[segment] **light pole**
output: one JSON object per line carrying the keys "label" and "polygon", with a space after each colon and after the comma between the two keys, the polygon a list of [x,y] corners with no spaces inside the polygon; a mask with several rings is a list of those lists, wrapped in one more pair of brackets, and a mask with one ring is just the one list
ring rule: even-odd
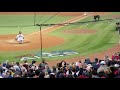
{"label": "light pole", "polygon": [[41,32],[42,28],[42,24],[37,24],[35,25],[40,27],[39,28],[40,34],[39,32],[40,36],[40,42],[41,46],[40,44],[41,48],[41,55],[40,53],[41,57],[41,61],[42,59],[42,47],[43,49],[42,45],[43,47],[42,42],[42,30]]}
{"label": "light pole", "polygon": [[36,20],[36,13],[34,11],[34,27],[36,24],[35,25]]}
{"label": "light pole", "polygon": [[42,31],[41,31],[42,29],[42,25],[40,25],[40,37],[41,49],[41,61],[42,59]]}
{"label": "light pole", "polygon": [[[54,15],[49,18],[41,24],[37,24],[34,26],[40,26],[40,37],[41,49],[41,61],[42,59],[42,47],[43,49],[42,44],[42,33],[41,29],[43,25],[46,25],[44,23],[51,19],[58,14],[60,13],[58,13]],[[34,19],[34,25],[35,23],[35,18],[36,16],[34,11],[34,16],[35,14]]]}

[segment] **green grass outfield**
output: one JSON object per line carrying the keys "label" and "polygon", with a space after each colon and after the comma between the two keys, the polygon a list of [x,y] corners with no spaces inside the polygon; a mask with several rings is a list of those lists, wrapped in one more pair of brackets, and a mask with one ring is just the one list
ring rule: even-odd
{"label": "green grass outfield", "polygon": [[[28,34],[39,30],[39,27],[38,26],[34,26],[34,19],[33,15],[0,15],[0,35],[9,34],[18,34],[19,30],[20,31],[24,32],[24,34]],[[61,23],[74,17],[75,16],[56,16],[49,20],[50,21],[44,22],[51,17],[53,16],[51,15],[37,15],[35,20],[35,24],[43,24],[41,23],[45,22],[44,24],[59,23]],[[49,27],[47,26],[43,26],[42,29]]]}
{"label": "green grass outfield", "polygon": [[[54,60],[59,59],[57,60],[64,58],[69,58],[81,56],[86,56],[95,53],[103,51],[108,49],[109,48],[113,47],[119,41],[119,37],[118,32],[115,31],[115,23],[120,20],[113,20],[108,23],[108,21],[94,22],[89,23],[87,24],[89,25],[85,24],[69,25],[61,28],[57,30],[50,33],[48,34],[61,37],[65,39],[65,43],[61,45],[52,48],[44,49],[43,50],[43,51],[47,52],[59,50],[74,50],[80,53],[81,54],[77,55],[61,57],[46,59],[49,60]],[[40,50],[32,50],[30,51],[24,51],[6,52],[0,52],[0,59],[1,61],[8,60],[13,61],[19,60],[14,58],[17,56],[18,56],[22,55],[35,53]],[[86,30],[84,29],[96,30],[96,33],[94,34],[70,34],[64,33],[61,31],[66,30],[72,30],[70,29],[75,29]],[[8,30],[7,28],[6,31],[5,31],[0,28],[0,34],[12,34],[18,32],[18,30],[14,29]],[[101,17],[101,19],[105,19],[112,15],[116,14],[120,14],[120,13],[115,12],[108,15]],[[33,29],[37,30],[36,29],[36,26],[35,28],[29,29],[24,29],[25,34],[26,33],[29,33],[34,31]],[[92,17],[89,17],[87,18],[80,21],[92,20],[94,18]],[[52,20],[54,21],[49,22],[49,23],[53,22],[52,23],[57,22],[57,20]],[[65,19],[72,18],[70,17],[69,17]],[[3,22],[1,21],[0,21],[1,24]],[[1,19],[1,15],[0,17]],[[63,20],[65,20],[64,18]]]}

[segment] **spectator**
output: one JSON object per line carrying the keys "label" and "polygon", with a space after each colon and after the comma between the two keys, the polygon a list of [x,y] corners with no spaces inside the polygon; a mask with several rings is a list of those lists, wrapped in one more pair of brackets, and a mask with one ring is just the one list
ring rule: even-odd
{"label": "spectator", "polygon": [[2,76],[3,70],[3,69],[0,61],[0,76]]}
{"label": "spectator", "polygon": [[112,60],[118,61],[116,60],[120,59],[119,55],[120,54],[116,53],[114,55],[113,53]]}
{"label": "spectator", "polygon": [[45,73],[44,72],[40,72],[39,74],[39,78],[44,78],[45,77]]}
{"label": "spectator", "polygon": [[84,63],[89,64],[91,64],[91,62],[89,58],[88,57],[86,58]]}
{"label": "spectator", "polygon": [[92,77],[90,78],[99,78],[101,77],[97,76],[97,72],[98,71],[94,70],[92,72]]}
{"label": "spectator", "polygon": [[45,74],[44,78],[50,78],[50,74],[49,76],[48,72],[45,72]]}
{"label": "spectator", "polygon": [[28,70],[29,66],[28,68],[29,64],[28,65],[27,60],[25,60],[23,66],[24,67],[25,67],[28,72]]}
{"label": "spectator", "polygon": [[116,73],[115,78],[120,78],[120,69],[119,67],[117,74]]}
{"label": "spectator", "polygon": [[97,73],[102,72],[107,73],[105,74],[110,74],[111,72],[110,68],[107,66],[105,61],[101,61],[100,64],[101,64],[97,71]]}
{"label": "spectator", "polygon": [[39,78],[40,71],[38,70],[35,71],[35,76],[32,77],[34,78]]}
{"label": "spectator", "polygon": [[15,62],[17,63],[12,67],[16,70],[14,71],[20,71],[20,69],[21,71],[19,62]]}
{"label": "spectator", "polygon": [[27,72],[23,72],[22,74],[22,78],[28,78],[28,76]]}
{"label": "spectator", "polygon": [[[10,63],[7,61],[4,63],[0,64],[0,78],[120,78],[120,65],[119,52],[118,52],[114,54],[114,60],[112,60],[107,56],[105,56],[104,60],[100,60],[97,58],[95,58],[93,62],[88,58],[85,59],[85,62],[80,61],[71,63],[66,63],[63,59],[57,66],[53,66],[51,69],[49,66],[45,61],[45,59],[43,59],[41,63],[38,65],[37,65],[35,60],[34,59],[30,65],[26,60],[23,64],[19,64],[19,62],[14,63]],[[117,59],[116,57],[118,57],[118,61]]]}

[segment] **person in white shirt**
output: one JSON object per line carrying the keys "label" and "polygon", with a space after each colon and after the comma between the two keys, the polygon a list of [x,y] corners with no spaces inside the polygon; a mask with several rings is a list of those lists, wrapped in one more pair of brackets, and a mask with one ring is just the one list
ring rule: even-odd
{"label": "person in white shirt", "polygon": [[24,40],[24,36],[20,30],[19,33],[16,37],[16,41],[20,44],[22,44]]}

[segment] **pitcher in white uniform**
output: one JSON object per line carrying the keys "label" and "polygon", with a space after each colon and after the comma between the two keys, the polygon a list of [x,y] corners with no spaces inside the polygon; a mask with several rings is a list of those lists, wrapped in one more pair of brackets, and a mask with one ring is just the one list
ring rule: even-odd
{"label": "pitcher in white uniform", "polygon": [[16,37],[17,42],[20,44],[22,44],[24,40],[24,36],[20,30],[19,33]]}

